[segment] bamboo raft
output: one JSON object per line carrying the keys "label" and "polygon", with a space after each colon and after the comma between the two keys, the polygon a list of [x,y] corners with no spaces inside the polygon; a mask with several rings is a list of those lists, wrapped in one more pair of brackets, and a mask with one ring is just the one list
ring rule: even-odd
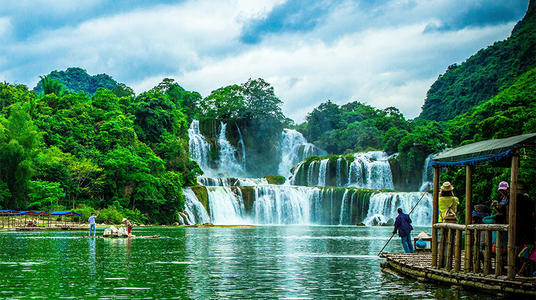
{"label": "bamboo raft", "polygon": [[[401,253],[385,253],[381,256],[387,260],[380,265],[382,270],[387,273],[393,273],[405,277],[413,278],[422,281],[462,287],[470,289],[477,289],[482,292],[507,295],[511,294],[524,295],[536,295],[536,279],[516,276],[516,279],[508,279],[506,275],[497,276],[493,274],[487,275],[479,273],[466,272],[462,263],[459,272],[449,271],[442,269],[432,268],[432,253],[415,253],[411,254]],[[464,254],[461,252],[461,259],[464,260]]]}
{"label": "bamboo raft", "polygon": [[134,239],[153,239],[160,238],[160,235],[144,236],[139,236],[131,235],[133,236],[128,237],[130,236],[85,236],[85,238],[96,238],[115,239],[122,239],[120,238],[129,239],[127,238]]}

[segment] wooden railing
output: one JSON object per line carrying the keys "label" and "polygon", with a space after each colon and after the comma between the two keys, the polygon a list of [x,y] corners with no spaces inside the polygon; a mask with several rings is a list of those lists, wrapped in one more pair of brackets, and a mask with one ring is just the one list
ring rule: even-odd
{"label": "wooden railing", "polygon": [[[443,270],[461,272],[462,254],[462,247],[464,250],[464,262],[463,271],[467,273],[490,275],[493,268],[496,276],[502,275],[504,263],[502,248],[506,245],[506,241],[503,240],[502,233],[508,231],[508,225],[500,224],[480,224],[466,225],[446,223],[435,223],[432,228],[440,231],[440,238],[439,243],[435,243],[438,249],[433,249],[432,265]],[[496,232],[496,249],[495,257],[492,256],[492,238],[493,232]],[[465,231],[465,245],[462,244],[462,235]],[[481,245],[481,236],[484,235],[484,241]]]}

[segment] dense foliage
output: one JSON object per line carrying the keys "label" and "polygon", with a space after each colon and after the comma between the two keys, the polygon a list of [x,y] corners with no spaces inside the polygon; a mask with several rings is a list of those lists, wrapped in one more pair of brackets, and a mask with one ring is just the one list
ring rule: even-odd
{"label": "dense foliage", "polygon": [[523,20],[518,23],[509,38],[503,41],[497,42],[485,49],[479,51],[460,65],[451,65],[446,72],[437,79],[428,92],[420,118],[431,120],[449,120],[488,100],[511,85],[517,77],[536,66],[536,2],[531,1],[527,12]]}
{"label": "dense foliage", "polygon": [[[72,92],[84,92],[92,95],[96,93],[97,89],[102,88],[112,90],[119,84],[107,74],[100,74],[92,76],[88,74],[86,70],[76,67],[71,67],[64,71],[53,71],[46,76],[46,80],[52,81],[56,81],[64,86],[67,91]],[[40,81],[33,90],[39,94],[43,93],[43,85],[47,82]],[[46,89],[44,94],[47,94]]]}
{"label": "dense foliage", "polygon": [[196,175],[201,172],[196,163],[188,158],[187,130],[189,122],[185,113],[194,110],[200,98],[199,94],[186,91],[172,80],[167,79],[153,89],[136,96],[126,85],[114,90],[98,89],[91,98],[84,92],[73,93],[51,78],[43,77],[41,81],[45,93],[38,95],[22,85],[0,84],[0,207],[16,209],[52,209],[76,207],[87,213],[95,208],[103,208],[104,219],[115,222],[122,216],[128,216],[142,222],[170,223],[176,221],[176,212],[184,208],[182,185],[194,185]]}
{"label": "dense foliage", "polygon": [[306,116],[306,122],[302,124],[298,127],[309,141],[321,147],[330,153],[339,154],[363,151],[369,149],[386,149],[390,153],[397,152],[397,145],[401,136],[404,136],[409,128],[409,123],[402,115],[397,108],[391,107],[381,110],[359,102],[353,102],[340,106],[330,101],[321,104]]}

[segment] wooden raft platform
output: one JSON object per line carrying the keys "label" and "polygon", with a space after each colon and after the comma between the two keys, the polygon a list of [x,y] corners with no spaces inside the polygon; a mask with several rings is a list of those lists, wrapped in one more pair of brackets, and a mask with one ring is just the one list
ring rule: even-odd
{"label": "wooden raft platform", "polygon": [[482,292],[499,294],[536,295],[536,278],[518,277],[512,280],[507,279],[507,276],[484,275],[465,272],[462,265],[460,272],[442,270],[431,267],[432,263],[432,253],[415,253],[411,254],[401,253],[385,253],[381,256],[387,260],[380,265],[383,272],[392,273],[405,277],[415,278],[420,281],[427,281],[450,285],[459,286],[470,289],[477,289]]}

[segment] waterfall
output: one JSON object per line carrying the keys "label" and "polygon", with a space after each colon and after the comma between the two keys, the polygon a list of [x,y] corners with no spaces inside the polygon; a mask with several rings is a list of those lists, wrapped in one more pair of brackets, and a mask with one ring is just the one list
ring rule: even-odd
{"label": "waterfall", "polygon": [[341,206],[339,220],[339,225],[343,225],[344,211],[344,203],[345,203],[348,192],[348,190],[346,189],[343,195],[341,202]]}
{"label": "waterfall", "polygon": [[342,183],[341,178],[341,163],[342,159],[340,158],[337,159],[336,172],[336,186],[341,186]]}
{"label": "waterfall", "polygon": [[[397,193],[393,192],[391,193],[377,193],[370,198],[368,213],[364,223],[368,226],[375,225],[374,221],[379,225],[388,224],[390,220],[394,221],[398,214],[396,209],[401,208],[405,213],[409,213],[412,208],[423,194],[418,192]],[[412,220],[412,225],[427,225],[431,224],[433,208],[432,210],[432,199],[431,194],[427,193],[415,209],[410,216]]]}
{"label": "waterfall", "polygon": [[199,120],[193,120],[188,130],[189,142],[189,151],[192,159],[198,163],[201,168],[204,172],[209,172],[210,169],[209,162],[210,145],[205,138],[200,132],[199,127]]}
{"label": "waterfall", "polygon": [[205,186],[253,186],[261,184],[268,184],[268,181],[264,178],[240,178],[222,177],[224,178],[216,177],[206,177],[198,176],[197,179],[198,184]]}
{"label": "waterfall", "polygon": [[280,146],[282,155],[278,170],[279,175],[287,177],[291,174],[289,170],[299,162],[311,156],[320,155],[325,155],[326,152],[310,143],[309,144],[302,134],[295,130],[289,129],[283,129]]}
{"label": "waterfall", "polygon": [[237,161],[236,154],[236,150],[227,139],[226,132],[227,124],[220,122],[220,132],[218,136],[219,154],[219,171],[224,174],[228,176],[234,176],[243,174],[244,170],[241,164]]}
{"label": "waterfall", "polygon": [[[310,162],[304,161],[299,163],[294,169],[290,180],[290,184],[312,186],[339,186],[363,188],[374,189],[394,189],[391,170],[386,152],[374,151],[363,153],[356,153],[351,157],[340,157],[336,160],[330,159],[314,160]],[[336,162],[336,166],[331,167],[330,165]],[[336,174],[332,174],[333,170],[334,168]]]}
{"label": "waterfall", "polygon": [[326,186],[326,178],[328,174],[327,173],[327,165],[329,161],[328,159],[325,159],[320,161],[318,180],[318,186]]}
{"label": "waterfall", "polygon": [[243,206],[241,194],[237,194],[232,191],[230,187],[221,187],[207,187],[208,198],[211,215],[211,219],[212,223],[222,225],[228,225],[245,224],[249,222],[244,217],[244,206]]}
{"label": "waterfall", "polygon": [[242,155],[241,160],[242,166],[242,170],[246,170],[246,153],[245,146],[241,132],[237,124],[236,126],[239,137],[239,143],[241,147],[241,151]]}
{"label": "waterfall", "polygon": [[[227,140],[226,134],[227,124],[223,123],[220,123],[220,130],[217,137],[217,143],[219,151],[219,159],[216,163],[212,163],[213,167],[211,167],[210,156],[211,147],[204,136],[200,133],[198,120],[193,120],[188,130],[189,142],[189,147],[191,158],[197,162],[203,171],[205,175],[212,176],[224,175],[225,176],[241,176],[245,175],[245,164],[246,160],[245,145],[239,128],[237,126],[237,130],[239,135],[239,143],[241,150],[241,155],[238,155],[236,148]],[[237,158],[237,157],[240,157],[240,163]]]}
{"label": "waterfall", "polygon": [[198,199],[195,194],[191,189],[187,188],[182,191],[185,197],[185,213],[188,218],[188,224],[201,224],[210,222],[210,217],[204,207]]}
{"label": "waterfall", "polygon": [[421,182],[422,182],[421,186],[419,190],[421,192],[425,192],[431,184],[433,180],[433,174],[432,167],[428,167],[431,160],[432,159],[439,154],[429,154],[426,159],[423,167],[422,178]]}

